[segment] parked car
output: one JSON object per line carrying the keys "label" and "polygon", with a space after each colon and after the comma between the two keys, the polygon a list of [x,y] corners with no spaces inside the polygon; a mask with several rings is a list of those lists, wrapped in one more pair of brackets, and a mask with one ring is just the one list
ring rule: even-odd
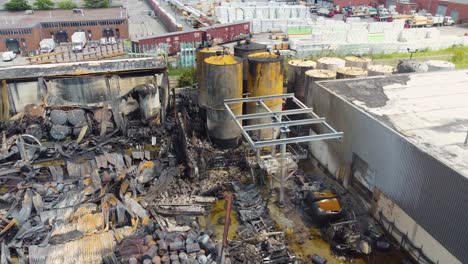
{"label": "parked car", "polygon": [[310,13],[317,13],[317,12],[319,8],[318,6],[314,5],[312,6],[310,6],[309,9]]}
{"label": "parked car", "polygon": [[12,61],[15,57],[16,59],[16,53],[12,51],[7,51],[2,54],[2,60],[5,61]]}
{"label": "parked car", "polygon": [[99,41],[90,41],[89,43],[89,47],[92,48],[97,48],[99,45],[100,44]]}
{"label": "parked car", "polygon": [[107,37],[109,38],[104,37],[100,39],[100,45],[112,45],[117,43],[116,39],[114,38],[116,37]]}
{"label": "parked car", "polygon": [[100,39],[100,45],[107,45],[107,38],[103,37],[101,38]]}
{"label": "parked car", "polygon": [[109,37],[107,41],[107,44],[110,45],[116,44],[117,42],[115,38],[116,37]]}

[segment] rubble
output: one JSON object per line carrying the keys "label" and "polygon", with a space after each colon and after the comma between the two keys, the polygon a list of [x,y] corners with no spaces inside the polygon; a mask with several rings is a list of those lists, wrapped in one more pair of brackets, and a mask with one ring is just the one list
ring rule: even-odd
{"label": "rubble", "polygon": [[[238,235],[240,241],[231,241],[228,248],[231,263],[295,263],[296,256],[291,253],[288,248],[284,233],[275,229],[274,224],[270,216],[267,208],[267,204],[259,194],[256,185],[245,185],[234,182],[232,186],[235,198],[234,202],[240,219],[244,226],[239,230]],[[256,260],[253,262],[247,260]]]}
{"label": "rubble", "polygon": [[[201,110],[185,95],[175,95],[170,109],[165,109],[168,93],[153,84],[142,85],[122,96],[106,95],[106,101],[89,104],[72,104],[54,95],[46,96],[41,104],[26,105],[23,112],[0,124],[0,183],[0,242],[1,250],[0,263],[142,263],[194,263],[198,264],[227,263],[300,263],[304,261],[327,262],[319,256],[309,256],[305,259],[291,251],[293,241],[286,229],[281,231],[268,209],[270,198],[259,193],[258,185],[249,183],[260,168],[252,168],[247,160],[248,150],[245,144],[234,149],[222,150],[214,148],[206,136],[200,114]],[[369,254],[373,249],[387,251],[391,246],[379,233],[349,221],[324,227],[324,232],[336,255]],[[204,223],[214,204],[221,205],[226,190],[234,195],[233,208],[237,215],[237,221],[231,221],[230,214],[218,215],[209,223]],[[310,199],[315,203],[324,199],[338,199],[341,193],[337,191],[324,194],[328,189],[318,181],[298,192],[311,191]],[[228,243],[221,243],[211,225],[215,221],[229,232],[229,223],[240,224],[233,237]],[[345,201],[341,200],[339,211],[332,208],[339,217],[347,218]],[[297,243],[307,243],[302,237]],[[226,231],[222,239],[228,238]]]}
{"label": "rubble", "polygon": [[[142,119],[119,115],[125,122],[125,128],[120,124],[111,103],[91,106],[33,105],[26,107],[27,111],[21,113],[22,117],[1,125],[2,129],[0,156],[0,179],[4,188],[0,197],[0,238],[2,250],[2,263],[10,263],[17,260],[22,263],[142,263],[211,263],[218,258],[217,241],[213,241],[209,231],[201,228],[193,216],[206,214],[222,190],[223,183],[214,181],[209,184],[195,183],[185,175],[186,166],[178,145],[181,127],[177,120],[168,117],[163,124],[159,124],[158,114],[153,112]],[[154,98],[155,94],[145,89],[139,90],[140,96]],[[142,106],[154,110],[149,103]]]}

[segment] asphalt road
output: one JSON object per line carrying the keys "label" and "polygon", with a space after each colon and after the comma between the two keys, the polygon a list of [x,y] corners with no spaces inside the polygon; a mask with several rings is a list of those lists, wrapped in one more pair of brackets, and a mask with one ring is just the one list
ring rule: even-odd
{"label": "asphalt road", "polygon": [[167,32],[163,25],[157,19],[152,17],[147,13],[151,11],[150,6],[143,0],[118,0],[113,2],[114,5],[120,5],[124,7],[128,7],[129,25],[129,31],[131,39],[155,35],[159,35],[163,34]]}
{"label": "asphalt road", "polygon": [[167,11],[173,16],[175,16],[177,23],[181,24],[183,28],[183,31],[191,30],[193,29],[192,26],[188,25],[184,19],[184,17],[176,13],[170,6],[166,1],[162,0],[157,0],[157,1],[160,5],[162,7]]}

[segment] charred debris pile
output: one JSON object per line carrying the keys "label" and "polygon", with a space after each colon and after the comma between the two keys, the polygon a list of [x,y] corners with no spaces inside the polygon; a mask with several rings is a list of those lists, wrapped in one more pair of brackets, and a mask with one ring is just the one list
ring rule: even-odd
{"label": "charred debris pile", "polygon": [[[230,184],[250,176],[247,170],[240,173],[246,166],[244,148],[221,150],[213,148],[207,139],[203,138],[203,127],[197,126],[198,111],[185,96],[178,95],[175,103],[170,106],[164,119],[161,111],[150,116],[142,114],[142,104],[125,114],[111,102],[91,105],[66,105],[46,103],[25,106],[25,110],[0,125],[0,179],[2,186],[0,198],[0,231],[1,263],[211,263],[216,262],[247,263],[236,259],[241,255],[235,251],[241,248],[251,249],[251,258],[267,263],[269,259],[290,257],[282,232],[272,233],[271,222],[264,202],[255,190],[249,187],[250,193],[242,193],[244,188]],[[213,231],[199,223],[200,217],[206,218],[214,201],[223,197],[224,191],[235,191],[236,206],[241,209],[241,217],[245,227],[240,237],[255,235],[255,239],[247,243],[238,237],[225,248],[230,251],[221,261],[220,242],[213,238]],[[255,205],[240,202],[253,196]],[[265,215],[253,215],[259,205]],[[235,166],[237,173],[232,173],[228,166]],[[221,175],[217,170],[228,172]]]}

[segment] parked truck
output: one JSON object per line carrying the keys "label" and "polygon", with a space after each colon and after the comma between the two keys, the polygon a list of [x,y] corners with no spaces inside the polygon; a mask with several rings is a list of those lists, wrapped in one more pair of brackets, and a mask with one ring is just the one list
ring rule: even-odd
{"label": "parked truck", "polygon": [[72,42],[72,50],[75,52],[81,52],[85,46],[87,41],[85,32],[75,32],[72,36],[71,38]]}
{"label": "parked truck", "polygon": [[379,21],[383,21],[392,22],[393,20],[392,14],[385,8],[379,8],[377,11],[378,14],[374,16],[374,20]]}
{"label": "parked truck", "polygon": [[409,20],[408,18],[407,23],[411,28],[416,27],[430,27],[434,24],[433,23],[432,17],[417,15],[413,15]]}
{"label": "parked truck", "polygon": [[47,38],[49,39],[44,39],[40,41],[39,46],[40,44],[40,53],[42,54],[51,53],[55,48],[55,43],[53,39],[51,38]]}
{"label": "parked truck", "polygon": [[348,9],[348,11],[345,15],[349,17],[372,17],[378,15],[377,9],[370,7],[354,7],[350,9]]}
{"label": "parked truck", "polygon": [[421,27],[442,26],[450,26],[454,24],[454,23],[453,19],[449,16],[432,16],[430,14],[423,16],[419,15],[415,15],[413,16],[409,19],[407,19],[407,23],[409,27]]}
{"label": "parked truck", "polygon": [[455,24],[455,22],[452,18],[451,16],[445,16],[444,19],[443,25],[447,26],[451,26]]}
{"label": "parked truck", "polygon": [[335,14],[334,10],[330,10],[330,9],[326,7],[322,7],[318,9],[317,12],[318,15],[321,15],[329,17],[333,17]]}

